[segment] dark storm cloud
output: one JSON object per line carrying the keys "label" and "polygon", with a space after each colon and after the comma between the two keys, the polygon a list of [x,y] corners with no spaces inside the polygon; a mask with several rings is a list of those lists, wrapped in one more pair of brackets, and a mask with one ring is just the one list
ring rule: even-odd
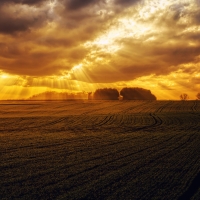
{"label": "dark storm cloud", "polygon": [[14,3],[12,4],[22,4],[33,5],[41,3],[46,1],[48,0],[1,0],[0,2],[0,6],[2,4]]}
{"label": "dark storm cloud", "polygon": [[141,0],[115,0],[115,3],[120,5],[124,5],[127,6],[125,5],[129,6],[127,5],[132,5],[136,3],[143,1]]}
{"label": "dark storm cloud", "polygon": [[96,3],[100,0],[67,0],[66,3],[67,8],[70,10],[75,10],[83,8],[91,5],[92,4]]}
{"label": "dark storm cloud", "polygon": [[152,56],[155,55],[160,57],[160,61],[162,58],[162,61],[169,65],[179,65],[185,63],[194,62],[196,57],[199,55],[200,55],[200,45],[195,47],[195,46],[182,45],[179,45],[175,46],[170,46],[162,47],[158,47],[152,51]]}
{"label": "dark storm cloud", "polygon": [[31,19],[21,18],[15,18],[12,16],[5,16],[5,15],[0,18],[0,33],[8,34],[12,34],[21,31],[25,31],[29,29],[31,27],[38,24],[41,24],[40,18]]}
{"label": "dark storm cloud", "polygon": [[[26,8],[26,9],[22,7],[21,8],[19,4],[12,4],[14,5],[9,4],[5,4],[5,5],[0,6],[0,11],[1,15],[0,20],[0,33],[8,34],[12,34],[18,32],[23,32],[28,30],[33,27],[38,27],[44,24],[47,19],[48,19],[47,14],[48,13],[44,10],[39,10],[39,9],[35,11],[31,10],[31,7]],[[32,4],[30,3],[36,3],[40,1],[30,1],[26,3]],[[30,9],[30,12],[33,12],[32,15],[26,10]],[[15,3],[20,2],[18,1],[9,1]]]}
{"label": "dark storm cloud", "polygon": [[20,1],[24,4],[28,4],[31,5],[40,3],[47,2],[47,0],[22,0]]}

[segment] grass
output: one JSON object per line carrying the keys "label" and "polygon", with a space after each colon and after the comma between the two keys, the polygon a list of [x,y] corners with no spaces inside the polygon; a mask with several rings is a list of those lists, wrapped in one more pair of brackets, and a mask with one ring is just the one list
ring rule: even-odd
{"label": "grass", "polygon": [[199,150],[200,138],[199,130],[200,122],[200,101],[94,101],[55,101],[7,102],[0,102],[0,153],[1,157],[0,170],[0,199],[134,199],[189,199],[198,200],[200,192],[199,176],[200,170]]}

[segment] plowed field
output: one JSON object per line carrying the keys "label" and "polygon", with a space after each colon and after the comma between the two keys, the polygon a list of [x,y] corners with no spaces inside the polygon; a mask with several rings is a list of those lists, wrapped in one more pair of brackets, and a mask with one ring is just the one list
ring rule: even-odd
{"label": "plowed field", "polygon": [[35,199],[64,199],[68,200],[75,199],[110,199],[116,200],[132,199],[149,200],[153,199],[180,200],[200,200],[200,101],[86,101],[0,101],[0,199],[24,199],[28,200]]}

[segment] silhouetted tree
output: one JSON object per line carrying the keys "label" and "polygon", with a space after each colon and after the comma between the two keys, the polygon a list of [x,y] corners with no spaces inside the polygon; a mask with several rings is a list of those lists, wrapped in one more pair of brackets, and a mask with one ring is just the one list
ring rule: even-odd
{"label": "silhouetted tree", "polygon": [[199,101],[200,99],[200,93],[196,93],[198,94],[196,96]]}
{"label": "silhouetted tree", "polygon": [[188,94],[184,93],[180,95],[180,99],[183,100],[188,100],[189,98]]}
{"label": "silhouetted tree", "polygon": [[150,90],[148,90],[141,88],[124,88],[120,91],[120,95],[123,96],[123,100],[156,100],[156,96],[152,94]]}
{"label": "silhouetted tree", "polygon": [[98,89],[94,92],[93,97],[93,99],[98,100],[118,100],[119,95],[119,91],[118,93],[117,89],[107,88],[103,88],[105,89]]}

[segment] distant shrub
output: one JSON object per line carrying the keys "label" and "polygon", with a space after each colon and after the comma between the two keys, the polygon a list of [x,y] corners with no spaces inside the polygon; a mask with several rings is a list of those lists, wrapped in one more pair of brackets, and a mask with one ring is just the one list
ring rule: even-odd
{"label": "distant shrub", "polygon": [[188,94],[184,93],[180,95],[180,99],[183,100],[188,100],[189,98]]}
{"label": "distant shrub", "polygon": [[87,99],[87,93],[83,92],[73,93],[69,93],[65,92],[61,93],[53,91],[46,91],[48,92],[39,93],[41,94],[36,94],[30,97],[29,100],[60,100],[77,99]]}
{"label": "distant shrub", "polygon": [[116,89],[108,88],[104,88],[102,89],[98,89],[94,92],[93,97],[93,99],[98,100],[118,100],[119,94],[118,90]]}
{"label": "distant shrub", "polygon": [[156,100],[156,96],[152,94],[150,90],[148,90],[141,88],[124,88],[120,91],[120,95],[123,96],[123,100]]}

